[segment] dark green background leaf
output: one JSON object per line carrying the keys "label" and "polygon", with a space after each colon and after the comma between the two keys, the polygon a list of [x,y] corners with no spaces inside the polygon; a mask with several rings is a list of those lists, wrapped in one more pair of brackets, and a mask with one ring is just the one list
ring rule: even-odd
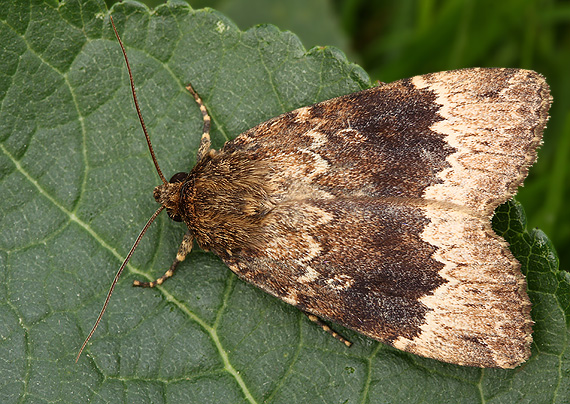
{"label": "dark green background leaf", "polygon": [[[157,290],[142,290],[129,287],[133,279],[155,279],[169,265],[184,231],[183,226],[172,223],[164,215],[151,227],[115,292],[105,318],[78,364],[73,363],[76,352],[95,319],[114,272],[146,220],[156,207],[150,192],[158,182],[133,108],[124,63],[110,27],[104,2],[90,1],[5,3],[0,8],[0,195],[0,266],[4,280],[0,289],[0,402],[35,402],[276,403],[437,402],[567,402],[570,398],[568,381],[570,360],[567,351],[570,280],[566,272],[558,272],[556,254],[543,232],[524,233],[524,218],[518,205],[508,205],[495,217],[495,225],[508,237],[528,276],[535,329],[532,359],[514,371],[463,368],[403,353],[344,329],[355,345],[349,350],[314,326],[293,308],[238,280],[215,256],[195,249],[173,279]],[[193,11],[183,3],[171,3],[152,12],[134,2],[114,7],[113,14],[128,50],[144,115],[165,176],[193,166],[201,129],[200,112],[183,85],[191,81],[206,103],[213,118],[213,140],[215,148],[254,124],[294,108],[370,86],[366,73],[333,48],[315,48],[307,53],[295,36],[264,25],[241,33],[228,18],[211,10]]]}

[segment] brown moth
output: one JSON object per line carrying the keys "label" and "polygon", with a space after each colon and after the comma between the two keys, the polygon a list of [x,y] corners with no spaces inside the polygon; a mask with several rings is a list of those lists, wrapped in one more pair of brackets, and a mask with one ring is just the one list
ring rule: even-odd
{"label": "brown moth", "polygon": [[[152,221],[164,208],[171,219],[184,222],[188,229],[171,268],[155,282],[135,282],[135,286],[154,287],[170,277],[196,241],[202,249],[214,252],[242,279],[300,309],[338,339],[351,345],[319,320],[325,318],[404,351],[464,366],[514,368],[530,357],[532,323],[525,279],[506,242],[492,230],[490,220],[496,207],[514,196],[534,161],[548,117],[551,98],[548,85],[539,73],[520,69],[472,68],[423,75],[401,80],[291,111],[250,129],[216,151],[210,148],[210,118],[198,94],[188,85],[204,116],[204,129],[195,166],[189,173],[177,173],[167,182],[151,154],[163,183],[154,189],[154,199],[161,205],[138,237],[133,250]],[[119,275],[132,253],[132,249],[116,276],[100,316],[84,344],[82,350],[99,322]],[[135,103],[140,114],[127,61]]]}

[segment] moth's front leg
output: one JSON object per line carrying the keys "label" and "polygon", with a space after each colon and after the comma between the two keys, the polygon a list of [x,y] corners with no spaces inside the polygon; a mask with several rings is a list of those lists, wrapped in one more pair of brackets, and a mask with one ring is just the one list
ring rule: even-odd
{"label": "moth's front leg", "polygon": [[185,259],[187,254],[191,251],[193,243],[193,237],[190,233],[186,233],[183,238],[177,254],[173,262],[168,270],[164,274],[164,275],[154,281],[150,282],[143,282],[136,280],[133,281],[133,286],[142,287],[155,287],[156,285],[160,285],[167,279],[173,276],[175,270],[179,263]]}

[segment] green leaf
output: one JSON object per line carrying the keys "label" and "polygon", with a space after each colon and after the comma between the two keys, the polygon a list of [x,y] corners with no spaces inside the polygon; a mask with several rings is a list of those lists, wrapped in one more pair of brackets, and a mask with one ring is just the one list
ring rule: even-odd
{"label": "green leaf", "polygon": [[[124,62],[101,0],[64,2],[11,2],[0,7],[0,194],[0,266],[3,278],[0,290],[0,401],[4,403],[53,402],[257,403],[456,402],[569,402],[569,359],[567,347],[570,304],[570,276],[558,269],[556,256],[546,237],[539,230],[527,234],[520,206],[509,204],[495,216],[495,225],[511,243],[528,276],[535,328],[532,359],[515,370],[484,370],[455,366],[403,353],[344,329],[355,345],[349,350],[314,326],[294,308],[237,279],[215,256],[195,249],[170,281],[154,290],[131,288],[132,279],[151,280],[161,275],[172,260],[185,229],[162,215],[150,228],[118,285],[105,317],[77,365],[74,357],[97,315],[114,273],[143,225],[156,207],[151,189],[159,183],[134,111]],[[184,85],[190,82],[202,96],[213,119],[212,139],[216,148],[249,127],[291,109],[370,86],[368,76],[333,48],[316,48],[307,52],[294,35],[265,25],[241,33],[225,16],[211,10],[192,11],[186,4],[173,2],[152,12],[137,3],[124,3],[112,9],[115,20],[127,48],[141,106],[159,161],[166,176],[192,167],[201,132],[201,114]]]}

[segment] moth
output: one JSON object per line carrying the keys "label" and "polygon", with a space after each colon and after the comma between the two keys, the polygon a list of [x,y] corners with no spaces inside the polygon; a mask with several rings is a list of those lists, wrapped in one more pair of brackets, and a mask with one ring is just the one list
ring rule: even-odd
{"label": "moth", "polygon": [[172,266],[162,277],[152,282],[134,282],[135,286],[151,287],[162,284],[190,252],[194,241],[204,250],[216,253],[237,276],[300,310],[348,346],[350,342],[330,329],[321,319],[329,320],[399,349],[429,358],[465,366],[514,368],[529,358],[533,324],[525,279],[505,240],[492,231],[490,220],[496,207],[513,196],[534,163],[548,117],[551,98],[545,79],[536,72],[521,69],[473,68],[422,75],[386,84],[291,111],[244,132],[218,150],[210,148],[210,117],[198,94],[188,86],[203,115],[204,126],[195,166],[188,172],[179,172],[167,181],[158,167],[139,109],[126,52],[113,24],[129,72],[134,100],[161,183],[152,194],[160,206],[146,225],[116,276],[96,324],[83,345],[82,350],[96,328],[120,274],[148,226],[163,209],[172,220],[184,222],[188,228]]}

